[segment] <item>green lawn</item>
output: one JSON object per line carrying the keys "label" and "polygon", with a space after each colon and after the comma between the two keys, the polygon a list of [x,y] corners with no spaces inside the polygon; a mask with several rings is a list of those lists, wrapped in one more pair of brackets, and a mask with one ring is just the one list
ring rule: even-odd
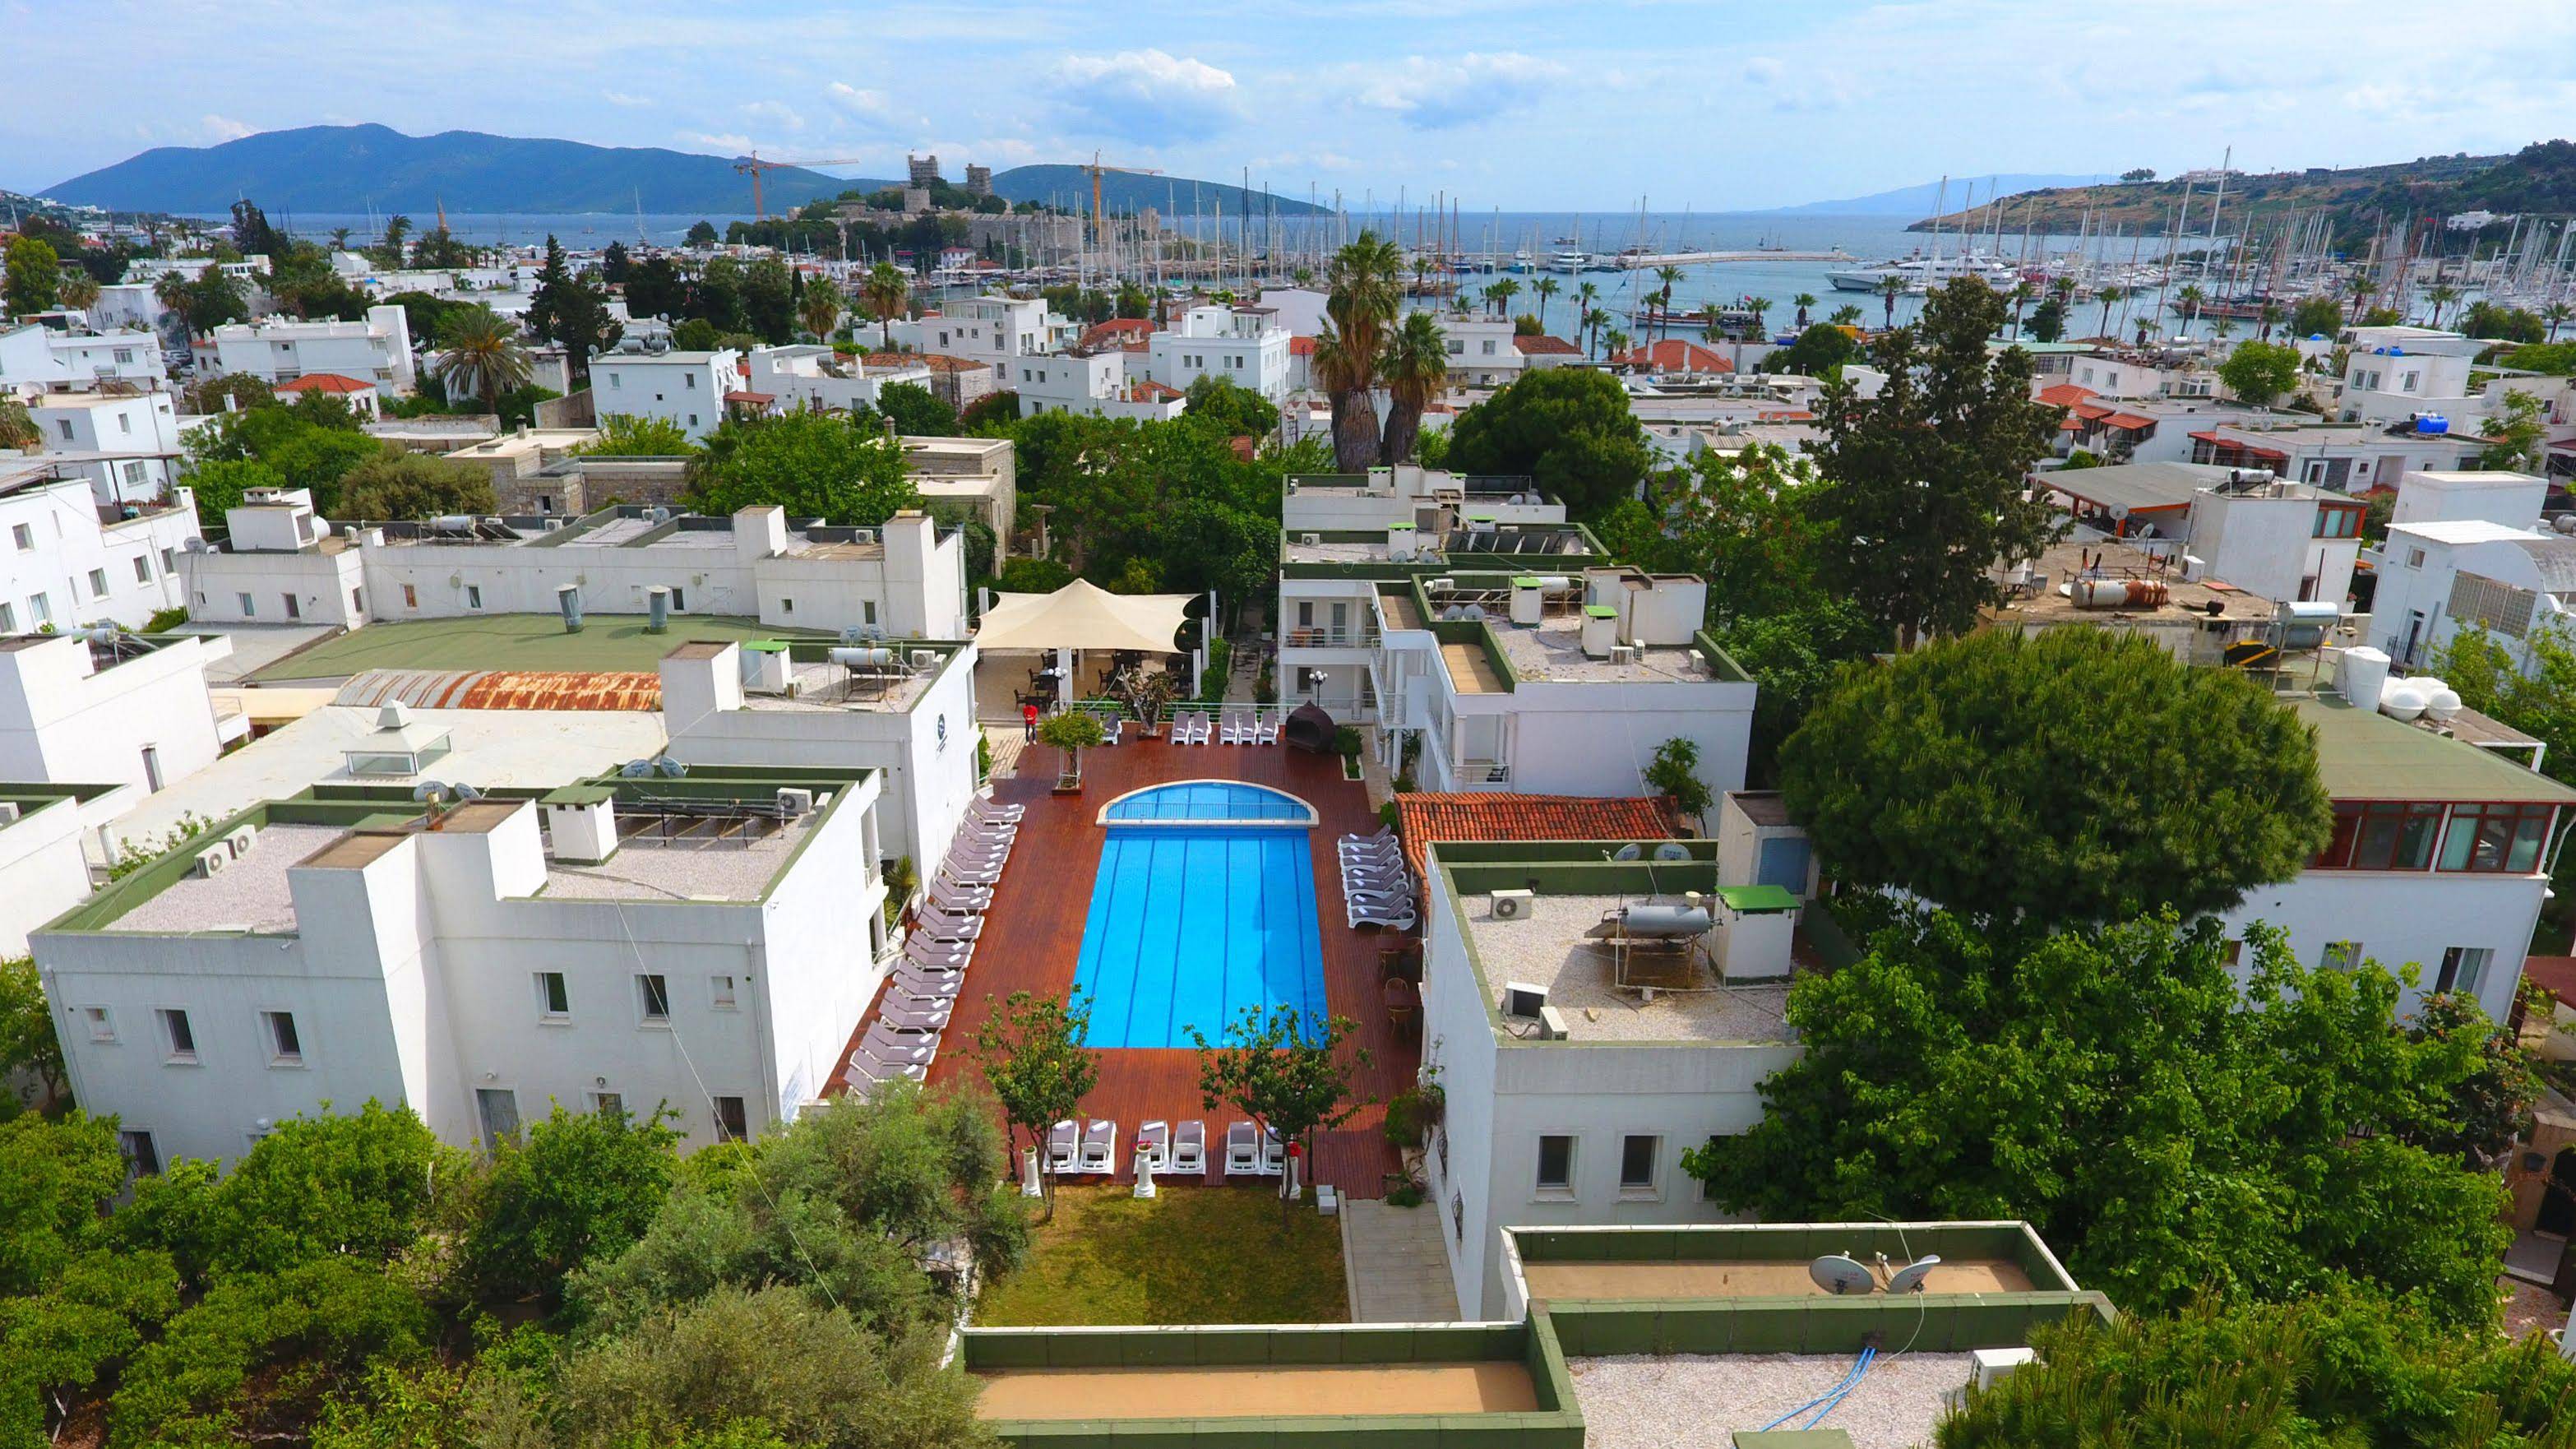
{"label": "green lawn", "polygon": [[973,1321],[982,1326],[1119,1325],[1344,1322],[1348,1314],[1338,1220],[1316,1214],[1311,1201],[1293,1205],[1284,1224],[1278,1199],[1260,1189],[1165,1187],[1158,1198],[1139,1202],[1122,1186],[1067,1186],[1057,1189],[1055,1221],[1038,1225],[1031,1259],[1020,1271],[984,1289]]}
{"label": "green lawn", "polygon": [[684,641],[819,637],[811,631],[768,627],[752,619],[705,615],[674,614],[666,634],[650,634],[643,615],[590,613],[580,634],[566,634],[558,614],[480,615],[447,619],[381,622],[318,641],[261,669],[253,678],[265,683],[293,679],[344,678],[372,669],[653,672],[664,654]]}

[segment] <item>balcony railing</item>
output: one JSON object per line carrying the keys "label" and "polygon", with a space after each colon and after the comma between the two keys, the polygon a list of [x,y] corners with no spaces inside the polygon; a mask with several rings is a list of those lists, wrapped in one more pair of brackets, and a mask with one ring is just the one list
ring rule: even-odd
{"label": "balcony railing", "polygon": [[1283,630],[1280,642],[1282,648],[1375,648],[1380,644],[1382,636],[1376,623],[1372,621],[1342,627],[1320,626],[1292,626]]}

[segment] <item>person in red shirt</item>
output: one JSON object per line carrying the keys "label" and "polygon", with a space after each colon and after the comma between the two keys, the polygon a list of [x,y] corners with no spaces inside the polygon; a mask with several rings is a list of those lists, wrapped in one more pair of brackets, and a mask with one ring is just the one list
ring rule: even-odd
{"label": "person in red shirt", "polygon": [[1034,702],[1023,704],[1024,728],[1024,740],[1034,742],[1037,738],[1037,731],[1040,715],[1039,707]]}

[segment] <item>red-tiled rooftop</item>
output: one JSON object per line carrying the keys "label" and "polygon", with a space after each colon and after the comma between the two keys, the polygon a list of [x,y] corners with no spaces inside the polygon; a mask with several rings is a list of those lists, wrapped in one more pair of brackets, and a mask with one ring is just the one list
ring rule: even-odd
{"label": "red-tiled rooftop", "polygon": [[1315,351],[1317,339],[1311,336],[1295,335],[1291,337],[1289,349],[1292,356],[1302,356],[1311,357]]}
{"label": "red-tiled rooftop", "polygon": [[1732,361],[1711,349],[1685,339],[1665,338],[1633,349],[1616,359],[1630,366],[1646,368],[1659,372],[1724,373],[1734,371]]}
{"label": "red-tiled rooftop", "polygon": [[1134,319],[1116,318],[1093,325],[1082,334],[1078,345],[1086,349],[1106,346],[1128,346],[1141,343],[1156,330],[1150,319]]}
{"label": "red-tiled rooftop", "polygon": [[747,390],[737,390],[724,393],[723,400],[728,403],[736,403],[764,407],[774,403],[778,399],[771,394]]}
{"label": "red-tiled rooftop", "polygon": [[1515,337],[1515,348],[1524,355],[1581,355],[1581,349],[1569,341],[1549,335],[1535,335]]}
{"label": "red-tiled rooftop", "polygon": [[2058,383],[2042,389],[2037,395],[2037,400],[2047,404],[2066,407],[2089,401],[2096,395],[2091,390],[2072,383]]}
{"label": "red-tiled rooftop", "polygon": [[1395,796],[1402,847],[1418,878],[1425,868],[1427,847],[1432,843],[1540,840],[1625,840],[1679,838],[1683,830],[1671,797],[1581,797],[1486,792],[1482,793],[1408,793]]}
{"label": "red-tiled rooftop", "polygon": [[278,385],[274,391],[285,393],[298,393],[309,392],[335,394],[351,394],[375,391],[375,384],[332,372],[306,375]]}

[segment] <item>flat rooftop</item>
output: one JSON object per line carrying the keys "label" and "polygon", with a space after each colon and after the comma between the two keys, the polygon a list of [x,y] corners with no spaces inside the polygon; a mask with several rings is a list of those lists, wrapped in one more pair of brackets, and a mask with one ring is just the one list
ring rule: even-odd
{"label": "flat rooftop", "polygon": [[1721,682],[1721,677],[1710,670],[1707,660],[1693,648],[1656,646],[1638,649],[1635,663],[1621,663],[1587,657],[1580,646],[1580,614],[1549,614],[1536,626],[1516,625],[1488,614],[1487,620],[1514,675],[1522,682]]}
{"label": "flat rooftop", "polygon": [[[1997,612],[2015,618],[2075,621],[2120,620],[2131,628],[2143,622],[2178,628],[2198,628],[2213,619],[2244,625],[2270,623],[2276,610],[2270,601],[2220,581],[2185,582],[2179,562],[2161,564],[2147,553],[2109,540],[2070,539],[2046,547],[2035,562],[2041,580],[2034,592],[2013,595]],[[2079,607],[2065,589],[2078,575],[2086,575],[2088,560],[2094,565],[2088,576],[2116,580],[2134,579],[2159,581],[2167,587],[2167,601],[2160,605],[2129,608]]]}
{"label": "flat rooftop", "polygon": [[567,634],[558,614],[507,614],[378,623],[324,639],[285,656],[257,671],[251,678],[262,683],[346,679],[373,669],[447,670],[470,669],[583,672],[654,672],[671,648],[687,640],[822,639],[836,636],[764,625],[752,618],[675,613],[665,634],[649,633],[645,615],[588,613],[581,634]]}
{"label": "flat rooftop", "polygon": [[909,671],[879,675],[860,674],[826,661],[792,661],[788,673],[796,688],[792,695],[745,692],[744,707],[757,711],[809,712],[858,710],[900,714],[911,709],[928,691],[940,670]]}
{"label": "flat rooftop", "polygon": [[245,931],[269,934],[292,933],[296,923],[287,872],[348,834],[341,826],[279,824],[261,827],[251,850],[211,877],[186,876],[134,906],[106,926],[111,931],[174,933],[197,931]]}
{"label": "flat rooftop", "polygon": [[623,843],[605,863],[576,865],[549,859],[543,895],[552,898],[687,901],[748,901],[760,898],[819,820],[819,811],[759,833],[719,830],[702,821],[667,840],[659,838],[654,820],[639,807],[620,801],[616,808]]}
{"label": "flat rooftop", "polygon": [[[1755,1430],[1832,1391],[1856,1362],[1853,1355],[1724,1355],[1569,1357],[1567,1366],[1583,1418],[1585,1449],[1663,1449],[1682,1444],[1727,1445],[1734,1430]],[[1953,1394],[1968,1382],[1972,1359],[1965,1353],[1896,1352],[1900,1343],[1891,1344],[1818,1427],[1845,1431],[1853,1449],[1927,1449]]]}
{"label": "flat rooftop", "polygon": [[1651,1003],[1641,1001],[1639,993],[1614,986],[1611,948],[1584,935],[1617,908],[1645,903],[1635,896],[1542,894],[1534,897],[1525,920],[1495,921],[1488,895],[1468,894],[1459,901],[1488,1000],[1499,1004],[1505,982],[1522,982],[1547,989],[1549,1003],[1563,1015],[1571,1042],[1776,1044],[1789,1040],[1784,1015],[1789,986],[1786,982],[1720,987],[1714,968],[1703,959],[1699,978],[1706,991],[1658,991]]}
{"label": "flat rooftop", "polygon": [[2490,750],[2375,711],[2358,709],[2338,695],[2325,694],[2288,700],[2303,721],[2316,729],[2319,773],[2327,794],[2335,800],[2432,801],[2576,805],[2576,791]]}
{"label": "flat rooftop", "polygon": [[1133,1420],[1435,1414],[1527,1413],[1538,1408],[1529,1369],[1512,1360],[1447,1363],[1267,1365],[1148,1368],[1121,1367],[985,1370],[975,1373],[982,1385],[975,1412],[984,1420]]}
{"label": "flat rooftop", "polygon": [[[1530,1297],[1548,1301],[1711,1299],[1830,1296],[1811,1278],[1807,1259],[1749,1259],[1683,1260],[1530,1261],[1522,1269]],[[1927,1278],[1927,1291],[1935,1293],[2029,1293],[2037,1287],[2019,1264],[2003,1258],[1945,1260]]]}

